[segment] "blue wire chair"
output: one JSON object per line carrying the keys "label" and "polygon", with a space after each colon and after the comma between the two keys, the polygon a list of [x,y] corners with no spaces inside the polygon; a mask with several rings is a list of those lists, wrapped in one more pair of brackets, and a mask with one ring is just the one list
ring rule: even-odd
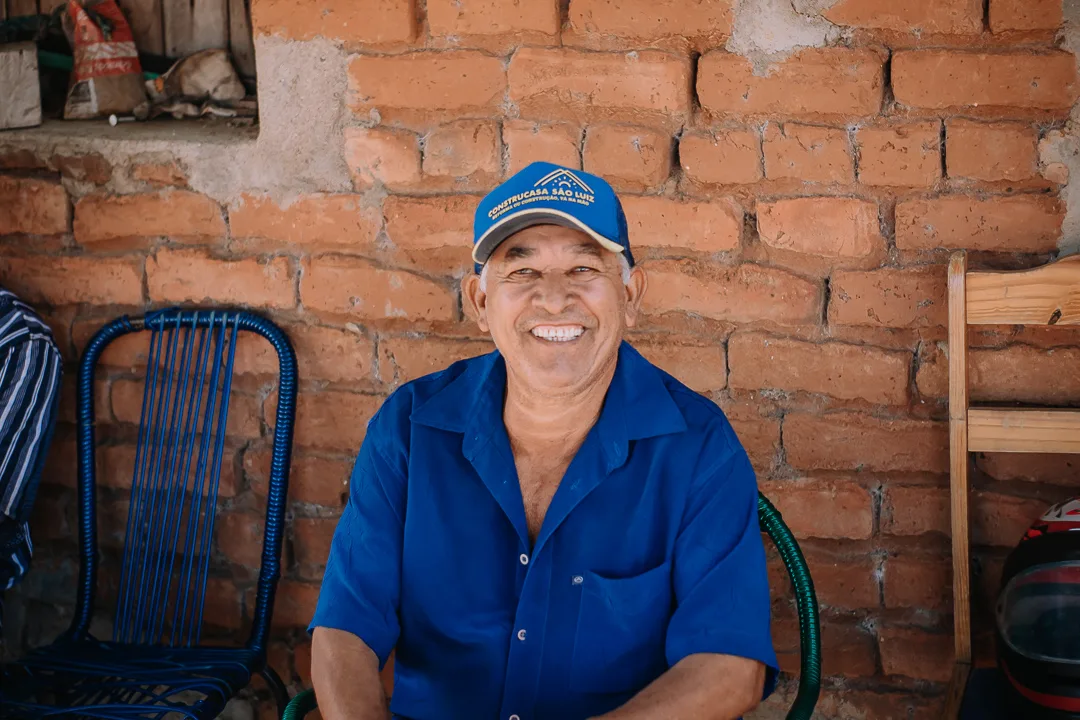
{"label": "blue wire chair", "polygon": [[[45,717],[126,719],[131,718],[214,718],[257,672],[265,678],[281,710],[289,700],[283,683],[267,662],[267,640],[279,573],[297,381],[295,356],[286,335],[271,322],[247,312],[168,309],[131,319],[124,315],[106,325],[92,338],[81,361],[78,378],[78,442],[80,573],[75,613],[69,630],[51,644],[4,668],[0,715],[7,720]],[[245,647],[200,645],[207,582],[238,332],[252,331],[267,339],[277,351],[280,377],[262,554],[252,627]],[[95,500],[95,423],[93,380],[98,358],[109,343],[127,333],[150,331],[150,344],[112,640],[100,640],[89,634],[98,566]]]}

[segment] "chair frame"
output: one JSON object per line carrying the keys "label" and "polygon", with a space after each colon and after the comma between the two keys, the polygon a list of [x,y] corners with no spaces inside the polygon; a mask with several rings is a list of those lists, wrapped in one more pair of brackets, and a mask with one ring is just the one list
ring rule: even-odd
{"label": "chair frame", "polygon": [[1080,325],[1080,253],[1032,269],[1020,271],[968,271],[966,252],[952,254],[948,271],[950,478],[953,578],[955,663],[945,704],[944,719],[953,720],[959,717],[972,664],[970,585],[969,452],[1080,453],[1080,409],[985,407],[971,407],[967,368],[967,326],[989,324],[1040,325]]}
{"label": "chair frame", "polygon": [[[183,671],[185,664],[226,663],[249,673],[263,675],[282,712],[288,701],[287,689],[267,661],[267,645],[280,566],[297,391],[296,357],[286,334],[270,321],[244,310],[186,310],[171,308],[132,318],[125,315],[108,323],[93,336],[83,353],[77,379],[77,430],[80,568],[74,616],[68,630],[50,646],[32,652],[17,665],[32,670],[65,671],[64,661],[47,652],[52,648],[70,654],[81,668],[94,667],[94,653],[105,649],[120,650],[132,660],[124,667],[130,688],[160,682],[152,672]],[[94,376],[101,354],[111,342],[124,335],[147,330],[160,333],[182,329],[204,329],[208,335],[220,328],[223,337],[227,328],[231,334],[222,398],[230,397],[236,341],[240,331],[255,332],[273,345],[279,359],[278,398],[273,436],[262,554],[251,631],[242,649],[204,646],[179,648],[174,641],[168,648],[156,642],[100,642],[88,634],[94,609],[98,559],[98,543],[96,523],[96,496]],[[156,704],[139,711],[155,716],[178,711],[173,707]],[[71,714],[86,717],[129,717],[117,714],[94,715],[82,706],[69,709]],[[220,681],[220,697],[227,700],[234,690],[229,682]],[[114,704],[101,705],[96,712],[116,713]],[[224,439],[223,414],[219,431]],[[194,711],[184,713],[190,717],[200,716]],[[148,384],[152,369],[147,365]],[[219,472],[221,458],[215,458]]]}

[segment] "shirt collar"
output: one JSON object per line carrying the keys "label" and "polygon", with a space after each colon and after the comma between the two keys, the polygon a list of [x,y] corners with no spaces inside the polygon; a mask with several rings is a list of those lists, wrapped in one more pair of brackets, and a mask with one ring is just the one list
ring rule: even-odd
{"label": "shirt collar", "polygon": [[[685,431],[687,426],[665,383],[662,373],[624,340],[619,347],[617,365],[596,428],[609,472],[623,464],[627,457],[629,441]],[[479,447],[502,420],[503,399],[506,382],[505,361],[497,350],[469,362],[467,369],[412,412],[411,419],[419,424],[465,435],[465,448]]]}

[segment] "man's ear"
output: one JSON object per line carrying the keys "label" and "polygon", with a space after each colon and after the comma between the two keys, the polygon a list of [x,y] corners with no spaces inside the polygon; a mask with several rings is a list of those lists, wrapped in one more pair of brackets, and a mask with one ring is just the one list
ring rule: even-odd
{"label": "man's ear", "polygon": [[486,316],[486,294],[480,290],[480,276],[474,272],[463,277],[461,284],[462,303],[465,314],[476,321],[480,331],[489,332]]}
{"label": "man's ear", "polygon": [[647,290],[648,284],[647,273],[640,265],[636,265],[631,269],[629,281],[624,287],[627,294],[627,301],[625,309],[625,321],[627,327],[634,327],[637,323],[643,298]]}

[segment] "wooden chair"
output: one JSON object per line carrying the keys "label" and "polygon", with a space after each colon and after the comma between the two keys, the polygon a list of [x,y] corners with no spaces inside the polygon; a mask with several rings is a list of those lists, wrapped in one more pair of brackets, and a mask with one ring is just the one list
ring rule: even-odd
{"label": "wooden chair", "polygon": [[969,557],[969,511],[968,452],[1080,453],[1080,409],[1071,409],[970,406],[967,371],[967,326],[972,325],[1002,324],[1021,325],[1080,325],[1080,253],[1030,270],[1005,272],[967,271],[965,252],[953,254],[948,270],[950,466],[955,649],[955,663],[944,715],[949,720],[958,718],[972,665]]}

